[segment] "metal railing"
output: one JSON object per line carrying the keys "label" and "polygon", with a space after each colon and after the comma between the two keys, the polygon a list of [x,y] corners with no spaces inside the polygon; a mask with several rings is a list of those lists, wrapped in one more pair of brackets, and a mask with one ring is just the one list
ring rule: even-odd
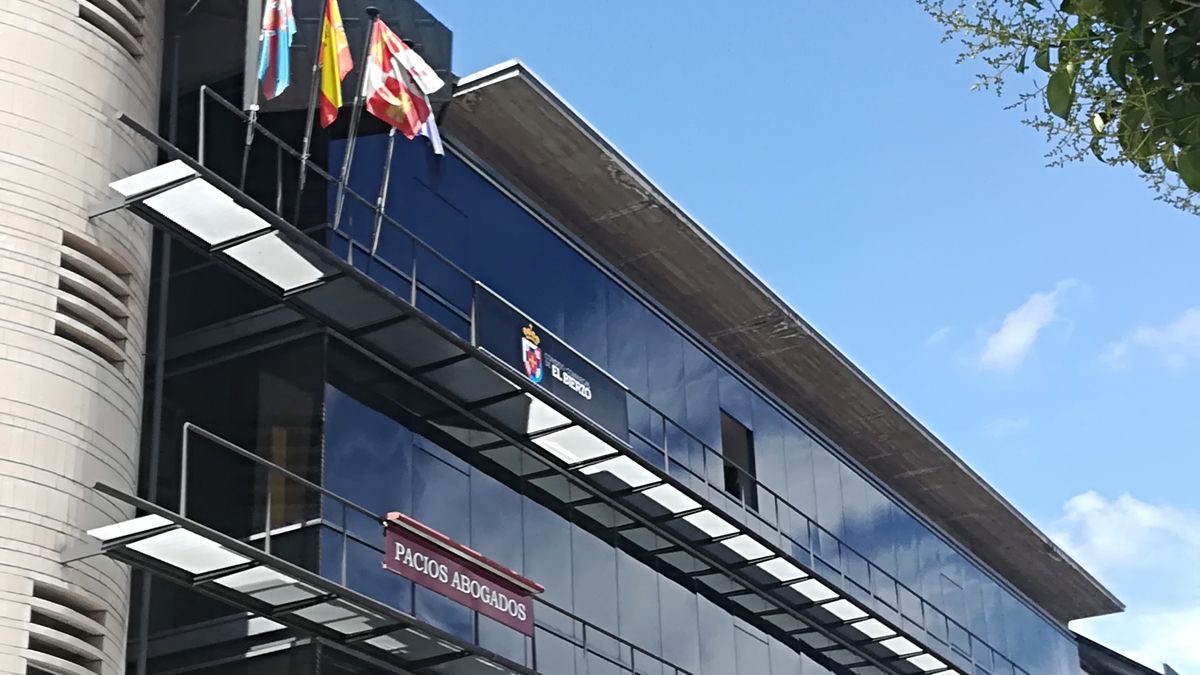
{"label": "metal railing", "polygon": [[[337,537],[339,556],[337,568],[332,571],[321,564],[323,558],[310,551],[306,561],[294,561],[296,551],[285,552],[283,557],[294,564],[317,568],[311,570],[347,588],[355,588],[348,557],[352,544],[377,554],[380,561],[385,557],[383,529],[387,514],[379,514],[297,473],[190,422],[183,424],[180,454],[179,514],[260,548],[267,554],[280,555],[272,546],[281,536],[315,533],[318,538],[324,533]],[[566,631],[553,621],[536,621],[537,628],[622,668],[629,669],[640,663],[639,672],[651,672],[644,667],[657,666],[652,672],[664,675],[694,675],[622,638],[543,599],[534,598],[539,607],[581,627],[583,631]],[[198,456],[211,463],[224,464],[217,453],[223,452],[245,463],[251,475],[225,474],[220,485],[205,484],[203,505],[211,508],[197,515],[195,506],[189,510],[190,482],[196,474],[188,469]],[[515,661],[536,669],[538,636],[536,632],[530,639],[531,649],[521,656],[508,655]],[[248,511],[260,524],[246,527],[247,520],[237,519],[234,533],[229,531],[226,515]],[[382,577],[398,585],[411,583],[379,566]],[[472,642],[479,641],[479,613],[473,611]],[[237,491],[238,479],[249,479],[253,484],[252,492]],[[417,619],[411,607],[398,607],[386,598],[376,598]],[[195,438],[203,442],[200,453],[195,452]],[[304,543],[317,546],[316,539]]]}
{"label": "metal railing", "polygon": [[[692,488],[724,512],[782,548],[792,552],[792,556],[900,626],[925,633],[962,667],[970,669],[974,663],[984,663],[991,672],[1020,675],[1026,672],[943,611],[810,517],[753,475],[696,437],[640,396],[626,389],[631,405],[643,407],[663,430],[654,439],[631,426],[628,437],[652,447],[655,454],[637,453],[663,471]],[[284,141],[276,134],[207,87],[201,87],[197,159],[203,166],[212,156],[212,140],[204,131],[210,118],[206,101],[213,101],[255,133],[245,133],[245,146],[227,145],[224,151],[238,150],[248,155],[254,143],[267,142],[273,145],[275,185],[271,189],[246,192],[249,196],[286,219],[282,208],[288,196],[287,182],[283,178],[286,157],[308,177],[298,180],[294,199],[295,209],[290,222],[312,235],[326,234],[325,245],[392,292],[473,344],[477,279],[379,207],[379,200],[364,197]],[[330,228],[324,221],[326,210],[314,218],[301,207],[307,190],[329,190],[331,185],[345,192],[349,225]],[[680,449],[670,447],[672,435],[702,450],[700,467],[677,460]],[[752,488],[756,503],[747,500],[749,489],[739,497],[724,490],[725,471],[736,473],[741,484]],[[236,172],[214,170],[232,183],[246,187],[251,166],[244,161]],[[355,212],[361,210],[373,227],[365,241],[354,233]],[[801,542],[794,533],[802,531],[808,534]]]}

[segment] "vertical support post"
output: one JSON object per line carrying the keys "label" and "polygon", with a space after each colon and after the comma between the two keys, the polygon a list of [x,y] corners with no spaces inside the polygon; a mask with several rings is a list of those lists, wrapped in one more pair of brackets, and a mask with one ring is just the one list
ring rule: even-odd
{"label": "vertical support post", "polygon": [[283,188],[283,152],[282,145],[276,143],[276,189],[275,210],[276,214],[282,216]]}
{"label": "vertical support post", "polygon": [[477,330],[476,326],[477,316],[477,305],[479,289],[479,283],[475,282],[472,286],[470,313],[470,326],[469,330],[470,338],[470,344],[477,347]]}
{"label": "vertical support post", "polygon": [[264,516],[265,529],[264,532],[264,552],[271,554],[272,514],[273,499],[272,478],[270,467],[265,470],[266,478],[266,490]]}
{"label": "vertical support post", "polygon": [[181,445],[181,457],[179,499],[179,507],[178,511],[180,515],[186,517],[187,513],[188,479],[189,432],[192,426],[191,422],[186,422],[183,427]]}
{"label": "vertical support post", "polygon": [[412,253],[412,261],[410,273],[411,289],[410,303],[413,307],[417,306],[418,287],[417,274],[417,262],[420,245],[415,238],[413,238]]}
{"label": "vertical support post", "polygon": [[208,87],[207,85],[202,85],[199,90],[198,113],[198,136],[197,161],[201,166],[205,166],[206,136],[206,114]]}
{"label": "vertical support post", "polygon": [[342,539],[340,568],[340,577],[342,585],[346,585],[347,581],[346,577],[348,565],[348,543],[349,539],[348,535],[347,510],[347,504],[339,502],[342,514],[341,521],[341,533]]}

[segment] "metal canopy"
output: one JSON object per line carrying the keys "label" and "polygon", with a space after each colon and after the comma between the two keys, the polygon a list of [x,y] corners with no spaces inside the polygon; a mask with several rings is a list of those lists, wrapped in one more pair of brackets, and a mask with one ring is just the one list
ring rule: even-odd
{"label": "metal canopy", "polygon": [[[389,291],[152,134],[129,123],[180,159],[112,184],[130,210],[175,234],[286,304],[344,336],[352,346],[389,369],[424,398],[412,412],[474,451],[468,455],[501,466],[670,566],[708,586],[714,594],[741,606],[765,627],[793,641],[840,673],[959,673],[946,660],[959,657],[943,646],[937,655],[902,634],[888,618],[863,605],[746,524],[738,522],[636,454],[625,443],[414,306],[419,293],[429,293],[413,268],[408,300]],[[297,594],[304,590],[274,577],[235,577],[241,586],[226,578],[248,563],[229,557],[211,569],[172,566],[171,574],[186,571],[191,582],[216,574],[231,584],[207,584],[206,589],[237,593],[239,602],[262,602],[261,594]],[[331,624],[344,625],[356,635],[373,629],[375,616],[358,614],[331,598],[302,598],[300,610],[285,612],[287,619],[329,633]],[[162,565],[167,549],[139,550],[116,533],[100,532],[122,545],[109,548],[142,564]],[[158,532],[159,521],[140,521],[137,537],[151,543],[180,529]],[[205,549],[214,560],[224,552]],[[470,329],[474,304],[465,319]]]}
{"label": "metal canopy", "polygon": [[93,551],[150,572],[276,622],[282,627],[299,629],[334,644],[343,645],[410,672],[449,675],[535,675],[532,670],[464,641],[323,577],[154,504],[99,483],[96,491],[148,514],[87,531],[98,544]]}

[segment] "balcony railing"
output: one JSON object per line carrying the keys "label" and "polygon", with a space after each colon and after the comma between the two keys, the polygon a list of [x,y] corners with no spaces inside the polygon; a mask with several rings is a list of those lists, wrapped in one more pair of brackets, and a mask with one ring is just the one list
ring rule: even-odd
{"label": "balcony railing", "polygon": [[[382,531],[388,515],[375,513],[305,477],[309,466],[284,467],[189,422],[182,429],[177,514],[182,518],[326,578],[351,594],[356,592],[372,598],[410,616],[413,623],[403,630],[384,630],[376,626],[341,642],[350,647],[363,642],[374,648],[389,644],[384,638],[401,634],[410,642],[402,665],[422,673],[422,662],[438,673],[456,674],[452,662],[475,657],[497,664],[489,672],[503,672],[505,663],[499,656],[537,671],[540,640],[552,639],[570,644],[586,653],[588,659],[608,662],[617,672],[662,675],[694,675],[541,598],[536,598],[535,634],[528,638],[512,632],[521,648],[504,650],[481,643],[480,614],[472,612],[471,635],[452,636],[480,646],[478,652],[457,651],[447,638],[420,624],[411,607],[396,604],[396,589],[407,582],[379,566],[385,555]],[[224,580],[248,573],[244,563],[230,573],[206,572],[200,584],[235,585]],[[370,558],[367,570],[354,563],[363,556]],[[266,589],[278,597],[286,591],[278,585]],[[410,636],[424,634],[428,639],[418,643]],[[221,480],[213,481],[213,473],[220,473]],[[262,597],[265,586],[254,589]],[[135,543],[145,552],[151,548]],[[301,463],[315,458],[311,453]]]}

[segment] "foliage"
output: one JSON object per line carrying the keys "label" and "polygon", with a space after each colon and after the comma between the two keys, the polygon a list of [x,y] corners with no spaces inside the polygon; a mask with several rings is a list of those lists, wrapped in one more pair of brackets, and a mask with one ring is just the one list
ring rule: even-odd
{"label": "foliage", "polygon": [[961,41],[960,61],[976,59],[987,65],[989,71],[979,75],[975,87],[1002,93],[1006,80],[1025,88],[1011,105],[1027,112],[1026,123],[1044,132],[1053,147],[1047,156],[1053,166],[1091,156],[1111,165],[1133,164],[1155,189],[1160,199],[1189,212],[1200,214],[1200,0],[1060,0],[996,0],[917,0],[946,30],[945,39]]}

